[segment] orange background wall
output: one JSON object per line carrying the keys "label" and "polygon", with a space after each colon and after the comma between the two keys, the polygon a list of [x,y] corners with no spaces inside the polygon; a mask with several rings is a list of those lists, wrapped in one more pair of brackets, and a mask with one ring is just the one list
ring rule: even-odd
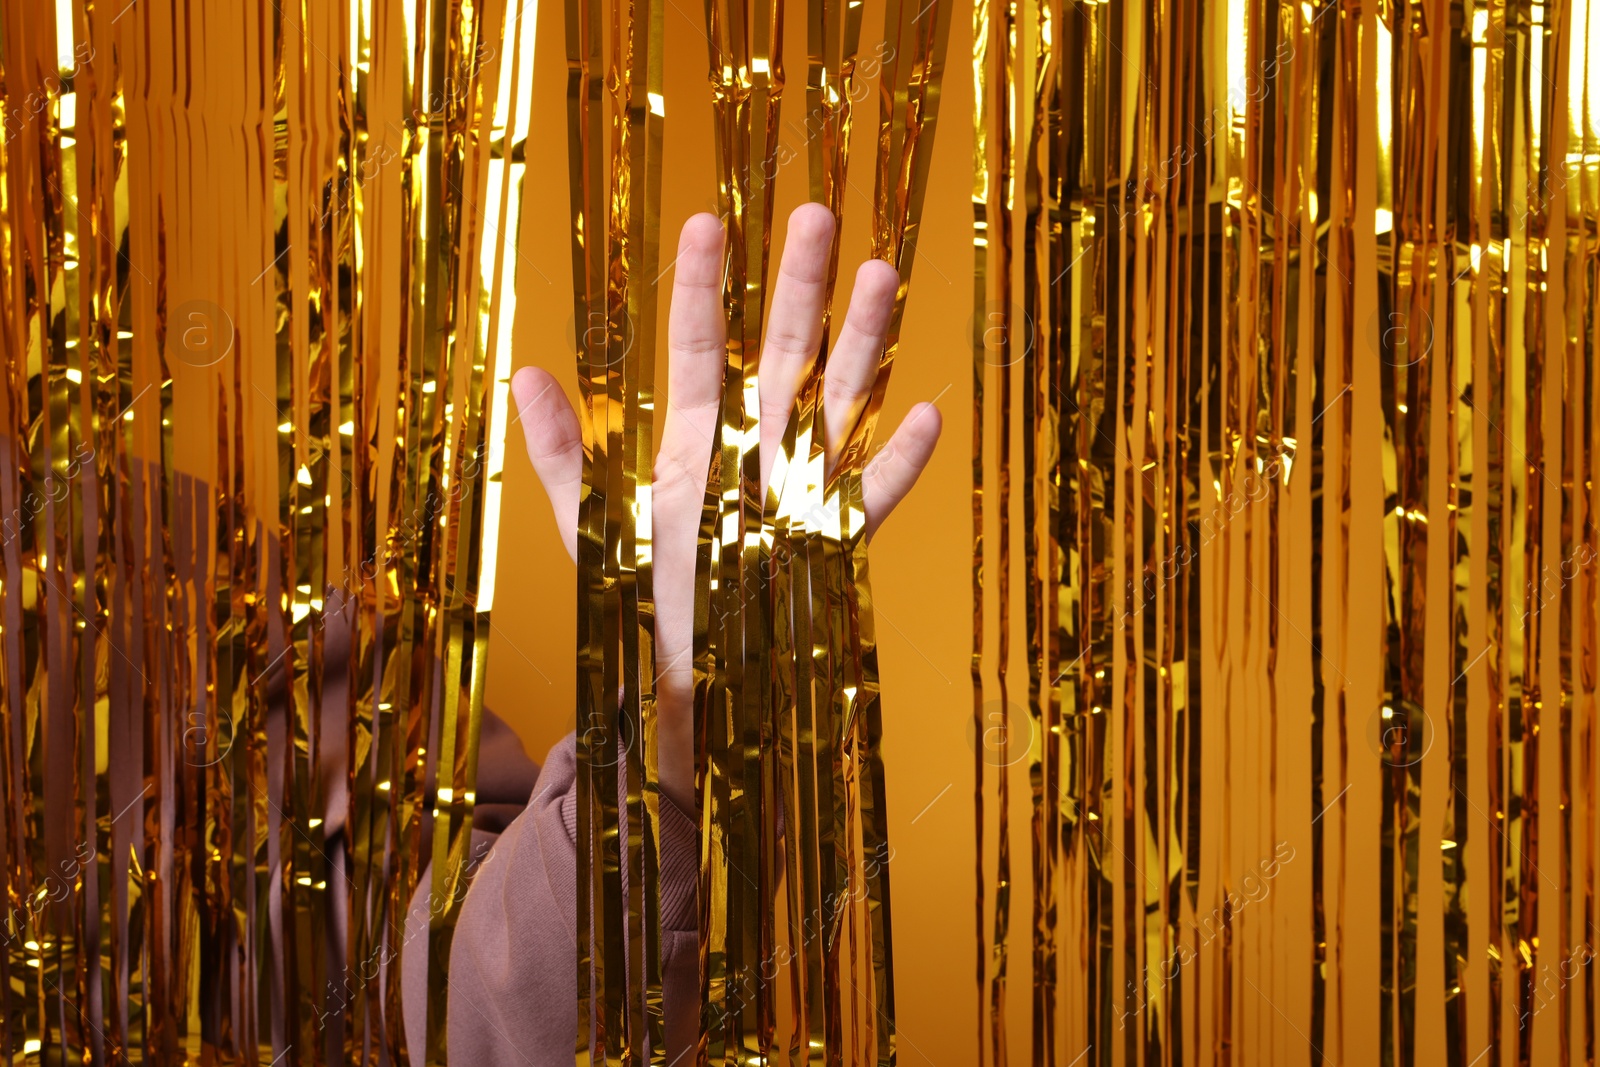
{"label": "orange background wall", "polygon": [[[871,555],[885,695],[885,749],[890,788],[893,897],[901,1064],[974,1062],[977,1023],[970,681],[970,505],[971,133],[970,10],[957,8],[952,25],[941,113],[916,265],[883,425],[892,429],[914,403],[937,398],[945,422],[942,442],[920,485],[874,541]],[[514,428],[508,457],[495,623],[490,658],[488,705],[515,725],[535,759],[573,727],[575,576]],[[518,281],[517,365],[543,365],[574,391],[563,6],[546,0],[539,11],[535,141],[540,162],[527,179]],[[677,228],[693,213],[716,209],[716,174],[703,7],[692,0],[665,0],[666,121],[662,248],[674,248]],[[804,137],[805,6],[789,5],[783,135],[794,152],[775,182],[779,221],[807,196]],[[845,291],[856,263],[865,257],[874,186],[872,143],[878,109],[874,84],[857,106],[841,275]],[[1013,911],[1011,1041],[1016,1049],[1028,1048],[1027,899],[1019,897]],[[882,35],[882,3],[869,1],[861,32],[861,56],[872,55]],[[1027,789],[1014,788],[1013,827],[1027,826]],[[1026,881],[1025,830],[1014,844],[1014,872]],[[774,228],[773,264],[781,254],[781,223]],[[663,314],[672,274],[661,279]],[[1021,633],[1020,604],[1012,627]]]}

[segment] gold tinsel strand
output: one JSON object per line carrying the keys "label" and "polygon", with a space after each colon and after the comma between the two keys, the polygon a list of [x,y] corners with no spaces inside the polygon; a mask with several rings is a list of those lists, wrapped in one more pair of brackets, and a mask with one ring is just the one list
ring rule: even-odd
{"label": "gold tinsel strand", "polygon": [[[878,673],[866,559],[863,474],[896,343],[929,166],[949,8],[940,2],[914,12],[892,3],[886,15],[885,92],[880,110],[874,252],[898,266],[903,283],[874,393],[830,481],[818,417],[826,349],[810,371],[767,492],[761,494],[759,375],[783,72],[778,52],[783,5],[713,2],[706,9],[722,210],[728,233],[725,302],[729,335],[722,407],[702,523],[696,611],[696,779],[702,847],[700,874],[701,1061],[765,1062],[777,1053],[779,1015],[792,1021],[786,1049],[792,1060],[893,1063],[895,1056],[886,805]],[[605,496],[648,484],[647,454],[609,463],[600,429],[639,402],[636,383],[650,380],[649,346],[615,347],[654,297],[649,271],[625,268],[609,275],[629,314],[608,319],[610,364],[622,365],[602,381],[590,353],[580,372],[589,419],[586,509],[580,547],[580,790],[580,860],[579,1013],[585,1022],[578,1041],[579,1062],[619,1061],[642,1042],[637,979],[624,995],[617,975],[624,904],[611,841],[622,831],[607,754],[634,731],[603,704],[616,689],[608,568],[640,557],[612,532],[618,515]],[[599,284],[596,250],[584,242],[599,212],[595,175],[604,174],[596,100],[598,8],[568,5],[569,102],[573,133],[574,272],[579,312],[591,314]],[[808,95],[820,130],[811,143],[812,192],[839,213],[849,128],[848,94],[861,16],[817,0],[810,10]],[[653,913],[652,857],[628,854],[628,870],[646,875],[630,882],[629,914]],[[611,143],[610,180],[658,182],[618,146]],[[644,728],[642,753],[628,745],[630,805],[637,762],[653,767],[653,731]],[[786,931],[776,920],[781,848],[788,884]],[[621,679],[626,717],[647,674]],[[778,959],[791,968],[788,989],[773,980]],[[636,15],[612,22],[619,32],[638,33]],[[627,66],[614,67],[611,84],[627,83]]]}
{"label": "gold tinsel strand", "polygon": [[[1587,5],[1219,3],[1136,6],[1044,2],[974,6],[974,729],[986,742],[978,751],[980,1060],[1007,1061],[1009,948],[1008,766],[1026,758],[1033,795],[1031,1063],[1290,1062],[1308,1053],[1315,1062],[1579,1063],[1593,1057],[1594,818],[1594,268],[1592,21]],[[1020,549],[1030,676],[1027,713],[1007,704],[1009,588]],[[1010,421],[1022,408],[1022,526],[1012,519]]]}
{"label": "gold tinsel strand", "polygon": [[[1141,5],[1050,0],[885,5],[872,250],[901,269],[901,298],[870,408],[829,475],[818,417],[826,341],[761,495],[755,407],[783,84],[778,0],[707,0],[709,63],[728,254],[729,364],[703,524],[696,652],[703,991],[701,1061],[894,1062],[896,1019],[882,723],[862,489],[916,251],[947,33],[970,13],[973,91],[972,636],[977,966],[975,1062],[1581,1064],[1594,1058],[1597,636],[1594,331],[1600,239],[1600,21],[1585,2],[1202,0]],[[532,84],[533,15],[512,2],[188,5],[0,2],[0,328],[6,360],[0,399],[0,775],[7,911],[0,1054],[17,1061],[391,1062],[443,1058],[450,924],[477,858],[468,852],[496,550],[516,232]],[[580,520],[580,1061],[663,1061],[648,498],[663,119],[661,6],[568,0],[573,251],[589,491]],[[842,218],[862,5],[807,0],[810,194]],[[394,968],[403,950],[429,956],[429,1048],[406,1050]],[[1026,790],[1028,879],[1021,864],[1012,790]]]}
{"label": "gold tinsel strand", "polygon": [[[250,8],[199,22],[171,5],[62,2],[0,8],[6,128],[0,147],[5,283],[5,497],[3,701],[9,920],[0,1054],[22,1063],[79,1054],[98,1062],[374,1062],[405,1057],[398,981],[379,979],[406,951],[427,953],[433,971],[429,1059],[443,1056],[443,978],[453,919],[475,860],[467,854],[496,551],[513,296],[507,236],[516,230],[531,83],[533,18],[502,3]],[[397,270],[363,256],[375,244],[403,249]],[[419,925],[411,893],[432,861]]]}

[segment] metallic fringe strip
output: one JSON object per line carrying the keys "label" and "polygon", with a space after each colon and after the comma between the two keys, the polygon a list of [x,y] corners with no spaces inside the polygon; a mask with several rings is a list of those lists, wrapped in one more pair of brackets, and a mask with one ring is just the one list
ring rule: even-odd
{"label": "metallic fringe strip", "polygon": [[[604,59],[603,7],[598,0],[569,0],[567,7],[568,88],[575,323],[582,323],[577,354],[585,453],[583,500],[579,517],[578,884],[578,1064],[664,1063],[666,1053],[662,1010],[658,865],[659,820],[654,687],[655,676],[649,492],[654,446],[655,279],[658,274],[663,99],[660,6],[620,4],[610,6],[610,55]],[[610,140],[601,86],[611,87]]]}
{"label": "metallic fringe strip", "polygon": [[[441,1059],[448,933],[474,862],[469,853],[476,743],[494,574],[513,297],[507,253],[516,222],[530,99],[533,19],[505,4],[254,6],[204,21],[171,4],[60,3],[0,6],[6,128],[0,139],[0,237],[5,265],[5,527],[0,694],[8,910],[0,1054],[23,1063],[80,1056],[99,1062],[403,1062]],[[405,1049],[396,969],[412,927],[428,929],[432,1017],[429,1049]],[[412,888],[432,859],[428,914],[409,916]],[[377,242],[405,248],[398,270],[363,256]],[[245,137],[216,141],[218,106]],[[189,252],[203,244],[237,251],[221,263]],[[358,665],[336,683],[325,668],[335,655]],[[404,88],[380,100],[375,84]]]}
{"label": "metallic fringe strip", "polygon": [[[1595,311],[1594,26],[1587,4],[1347,3],[1091,4],[1038,0],[1018,9],[974,4],[973,675],[977,754],[979,1062],[1006,1062],[1007,982],[1017,980],[1009,897],[1008,766],[1026,752],[1031,793],[1031,1063],[1318,1062],[1583,1063],[1593,1058],[1595,645],[1592,318]],[[1011,396],[1020,398],[1023,499],[1009,501]],[[1015,567],[1025,583],[1026,653],[1006,647]],[[1005,705],[1014,660],[1029,668],[1027,715]]]}

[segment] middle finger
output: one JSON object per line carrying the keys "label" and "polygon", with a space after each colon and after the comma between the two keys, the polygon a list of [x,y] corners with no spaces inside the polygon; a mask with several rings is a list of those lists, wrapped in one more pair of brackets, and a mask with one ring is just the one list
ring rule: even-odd
{"label": "middle finger", "polygon": [[790,418],[799,387],[810,368],[821,343],[822,321],[834,227],[833,214],[822,204],[802,204],[791,215],[762,350],[759,375],[762,485],[766,485]]}

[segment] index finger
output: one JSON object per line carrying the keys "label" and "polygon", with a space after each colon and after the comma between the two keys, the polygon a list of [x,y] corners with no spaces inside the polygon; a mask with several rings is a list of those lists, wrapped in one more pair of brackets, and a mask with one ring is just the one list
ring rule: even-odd
{"label": "index finger", "polygon": [[699,477],[697,492],[704,492],[704,478],[709,465],[711,444],[722,397],[726,342],[726,323],[723,307],[723,227],[718,217],[705,212],[690,218],[681,231],[668,322],[668,393],[657,481]]}

